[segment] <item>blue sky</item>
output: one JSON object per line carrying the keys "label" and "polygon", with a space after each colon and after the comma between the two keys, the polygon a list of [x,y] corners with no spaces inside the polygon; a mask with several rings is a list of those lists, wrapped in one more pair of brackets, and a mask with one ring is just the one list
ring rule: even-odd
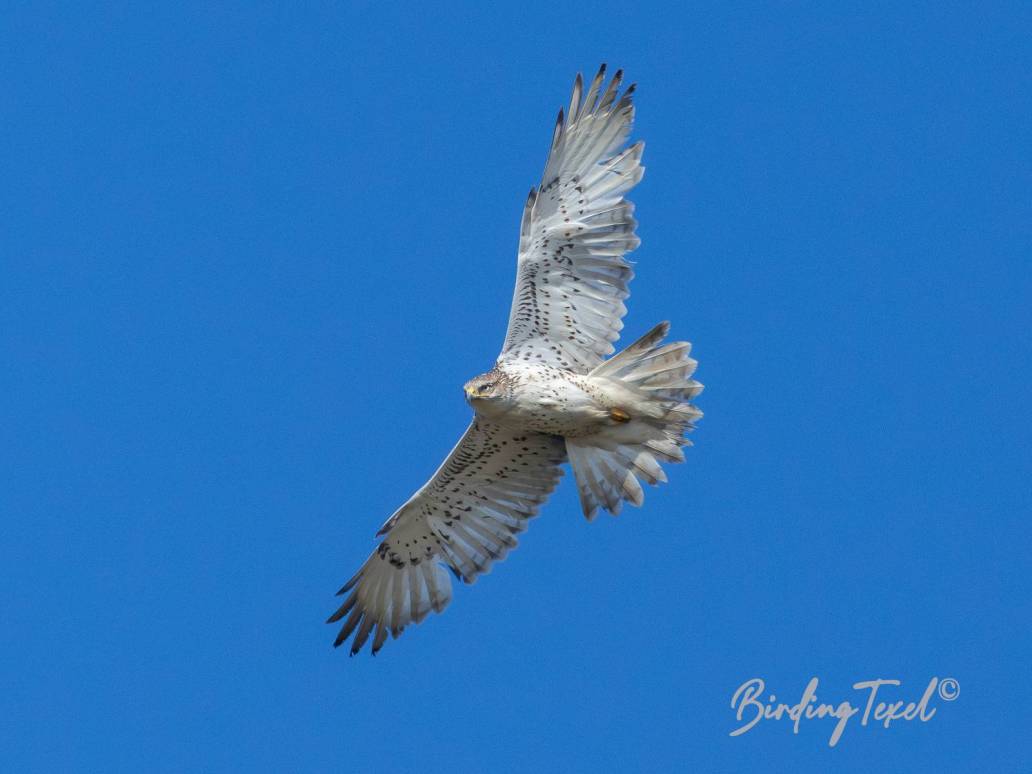
{"label": "blue sky", "polygon": [[[2,601],[0,743],[7,771],[723,771],[1026,770],[1032,687],[1029,668],[1030,362],[1030,12],[1020,5],[888,4],[591,4],[518,3],[461,6],[178,4],[160,8],[34,4],[7,9],[0,32],[0,372]],[[469,420],[459,385],[492,365],[508,318],[520,206],[543,165],[554,116],[578,70],[592,71],[604,60],[636,80],[647,176],[634,194],[642,239],[626,332],[635,337],[663,318],[696,346],[705,415],[685,464],[637,510],[585,524],[569,477],[507,561],[373,659],[332,650],[334,592],[373,548],[375,528],[433,471]],[[827,747],[832,721],[766,722],[734,738],[733,691],[755,676],[791,704],[815,676],[821,701],[862,703],[855,681],[899,678],[898,698],[918,699],[931,677],[956,679],[962,693],[928,721],[847,727],[837,747]]]}

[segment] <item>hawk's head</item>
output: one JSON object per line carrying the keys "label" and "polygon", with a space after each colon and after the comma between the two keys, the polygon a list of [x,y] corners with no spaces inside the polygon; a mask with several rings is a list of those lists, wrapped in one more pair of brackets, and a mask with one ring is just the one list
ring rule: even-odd
{"label": "hawk's head", "polygon": [[505,375],[497,369],[493,369],[472,379],[464,385],[464,391],[467,401],[474,405],[478,401],[490,401],[505,397],[508,393],[508,381]]}

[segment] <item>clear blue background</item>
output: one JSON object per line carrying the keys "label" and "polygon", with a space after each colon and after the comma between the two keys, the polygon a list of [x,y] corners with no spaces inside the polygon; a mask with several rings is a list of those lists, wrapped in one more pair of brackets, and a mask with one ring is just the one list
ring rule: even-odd
{"label": "clear blue background", "polygon": [[[0,486],[2,591],[0,749],[4,771],[746,771],[1029,771],[1030,692],[1029,423],[1032,228],[1030,15],[1026,5],[871,4],[862,10],[807,3],[694,5],[517,3],[424,8],[367,3],[347,5],[113,5],[84,14],[78,4],[7,6],[0,35]],[[504,564],[373,659],[332,650],[334,592],[373,548],[373,531],[432,472],[469,420],[458,386],[494,361],[507,319],[521,201],[541,171],[556,109],[566,101],[573,75],[606,60],[640,83],[637,136],[646,140],[647,177],[635,194],[643,239],[626,328],[629,337],[666,318],[696,346],[706,415],[685,464],[637,510],[585,524],[569,479]],[[730,694],[751,676],[791,703],[815,675],[823,701],[861,700],[851,683],[878,677],[902,679],[901,697],[916,698],[932,676],[957,678],[962,695],[928,722],[861,728],[854,718],[834,750],[828,721],[766,723],[734,739]]]}

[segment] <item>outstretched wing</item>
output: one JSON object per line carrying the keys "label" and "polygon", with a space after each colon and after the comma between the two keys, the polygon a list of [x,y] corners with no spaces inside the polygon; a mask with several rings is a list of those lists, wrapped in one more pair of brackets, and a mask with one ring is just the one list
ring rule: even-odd
{"label": "outstretched wing", "polygon": [[441,612],[451,600],[451,582],[441,563],[468,584],[518,544],[514,536],[523,530],[557,485],[566,454],[562,438],[512,430],[477,417],[433,477],[385,523],[378,534],[386,537],[339,594],[351,593],[327,622],[332,623],[348,616],[334,644],[338,647],[354,633],[350,654],[359,652],[375,628],[372,645],[374,655],[382,646],[389,632],[395,639],[410,622],[420,623],[431,610]]}
{"label": "outstretched wing", "polygon": [[588,372],[615,350],[612,343],[618,339],[626,309],[623,304],[633,272],[623,255],[638,246],[632,205],[623,195],[641,180],[644,169],[640,164],[643,142],[624,148],[633,125],[632,85],[620,96],[621,70],[603,90],[604,64],[582,98],[583,81],[578,73],[566,118],[560,111],[539,192],[531,189],[522,219],[516,284],[507,335],[498,361],[519,360],[542,363],[581,373]]}

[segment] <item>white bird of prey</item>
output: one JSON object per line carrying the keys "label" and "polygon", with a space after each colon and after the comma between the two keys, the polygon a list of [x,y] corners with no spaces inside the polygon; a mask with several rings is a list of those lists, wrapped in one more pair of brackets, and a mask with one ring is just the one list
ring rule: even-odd
{"label": "white bird of prey", "polygon": [[638,246],[632,204],[623,196],[642,179],[642,141],[627,146],[633,120],[633,84],[621,94],[621,71],[606,85],[604,64],[585,92],[578,73],[567,112],[559,112],[540,188],[530,190],[522,215],[515,288],[505,342],[493,369],[465,383],[465,396],[475,412],[471,424],[435,474],[377,532],[384,539],[338,594],[349,596],[327,622],[345,621],[334,646],[354,636],[349,652],[354,656],[372,635],[372,654],[409,625],[445,608],[451,599],[451,581],[444,567],[469,584],[516,545],[516,538],[555,488],[567,459],[575,476],[584,515],[591,521],[600,507],[616,515],[624,501],[641,506],[644,494],[639,479],[652,484],[667,480],[659,462],[682,462],[685,433],[702,414],[690,403],[703,386],[690,378],[696,365],[687,342],[662,343],[670,325],[664,321],[608,361],[620,332],[633,268],[623,256]]}

